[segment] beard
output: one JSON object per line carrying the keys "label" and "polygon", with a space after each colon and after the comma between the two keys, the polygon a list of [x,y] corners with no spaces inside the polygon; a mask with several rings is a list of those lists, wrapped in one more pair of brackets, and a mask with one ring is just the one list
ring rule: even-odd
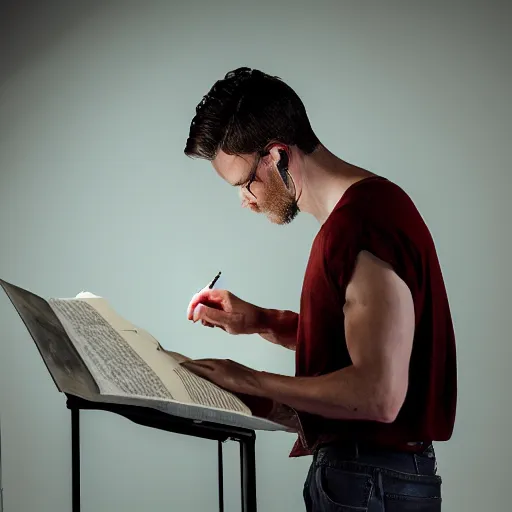
{"label": "beard", "polygon": [[277,173],[272,173],[266,188],[265,200],[257,205],[256,211],[265,214],[272,223],[280,225],[288,224],[294,220],[300,211],[295,196],[286,187],[281,179],[277,175]]}

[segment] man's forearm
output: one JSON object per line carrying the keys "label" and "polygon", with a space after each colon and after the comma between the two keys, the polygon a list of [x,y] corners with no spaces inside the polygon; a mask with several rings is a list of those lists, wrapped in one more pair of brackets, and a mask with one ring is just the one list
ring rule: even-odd
{"label": "man's forearm", "polygon": [[294,312],[286,310],[268,309],[260,308],[261,322],[261,329],[260,336],[266,340],[282,346],[291,350],[295,350],[296,345],[298,324],[299,315]]}
{"label": "man's forearm", "polygon": [[256,394],[287,405],[297,410],[333,419],[378,421],[387,423],[393,421],[401,405],[391,390],[374,378],[351,366],[344,369],[325,375],[313,377],[292,377],[263,372],[258,372]]}

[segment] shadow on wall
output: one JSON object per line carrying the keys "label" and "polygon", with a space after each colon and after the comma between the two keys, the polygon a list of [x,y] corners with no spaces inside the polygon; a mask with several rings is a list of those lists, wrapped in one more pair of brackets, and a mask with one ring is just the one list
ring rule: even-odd
{"label": "shadow on wall", "polygon": [[101,0],[89,0],[85,1],[69,0],[42,0],[35,2],[28,0],[1,0],[0,5],[0,87],[17,71],[36,59],[69,32],[71,32],[101,7],[105,7],[106,3]]}

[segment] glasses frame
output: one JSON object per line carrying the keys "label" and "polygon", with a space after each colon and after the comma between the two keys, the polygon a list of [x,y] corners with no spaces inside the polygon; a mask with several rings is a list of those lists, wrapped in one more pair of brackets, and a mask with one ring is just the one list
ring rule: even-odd
{"label": "glasses frame", "polygon": [[270,154],[270,151],[266,150],[262,150],[257,153],[257,159],[249,176],[249,178],[247,184],[242,187],[246,188],[249,193],[254,197],[256,198],[255,194],[250,190],[250,186],[254,181],[255,179],[262,159]]}

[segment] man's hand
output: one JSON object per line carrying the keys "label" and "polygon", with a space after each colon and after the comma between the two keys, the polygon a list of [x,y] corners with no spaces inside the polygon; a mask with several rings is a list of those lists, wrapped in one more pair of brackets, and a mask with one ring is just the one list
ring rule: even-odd
{"label": "man's hand", "polygon": [[188,319],[195,322],[199,321],[204,325],[210,327],[218,327],[231,334],[258,334],[266,340],[294,351],[296,343],[298,320],[298,314],[291,311],[261,308],[243,300],[228,291],[207,288],[194,295],[188,306],[187,313]]}
{"label": "man's hand", "polygon": [[262,309],[239,298],[228,291],[224,290],[210,289],[207,288],[193,296],[189,304],[187,312],[188,319],[195,322],[201,321],[203,325],[220,328],[231,334],[250,334],[262,332],[263,328],[262,321]]}
{"label": "man's hand", "polygon": [[260,387],[259,376],[259,372],[228,359],[201,359],[182,362],[181,365],[190,371],[216,384],[220,387],[229,391],[256,396],[258,395]]}
{"label": "man's hand", "polygon": [[261,380],[265,378],[265,374],[230,360],[208,359],[182,361],[181,365],[193,373],[204,378],[225,389],[239,395],[245,395],[244,400],[255,414],[290,428],[296,432],[301,428],[296,412],[288,406],[266,398],[261,388]]}

